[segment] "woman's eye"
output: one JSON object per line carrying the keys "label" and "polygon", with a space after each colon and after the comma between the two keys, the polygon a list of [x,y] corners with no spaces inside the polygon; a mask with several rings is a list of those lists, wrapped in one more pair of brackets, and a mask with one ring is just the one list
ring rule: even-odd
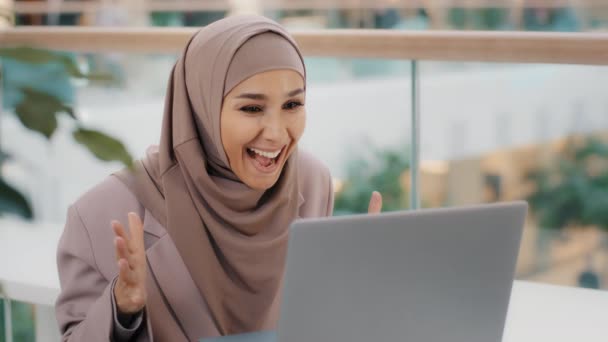
{"label": "woman's eye", "polygon": [[240,108],[241,111],[249,113],[257,113],[262,111],[262,108],[258,106],[245,106]]}
{"label": "woman's eye", "polygon": [[301,102],[297,101],[290,101],[284,105],[284,109],[288,110],[292,110],[297,108],[303,105]]}

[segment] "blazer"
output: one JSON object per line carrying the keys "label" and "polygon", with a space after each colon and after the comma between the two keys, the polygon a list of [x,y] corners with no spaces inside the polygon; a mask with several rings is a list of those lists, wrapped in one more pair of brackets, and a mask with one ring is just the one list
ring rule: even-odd
{"label": "blazer", "polygon": [[[63,341],[141,341],[197,341],[202,337],[211,337],[220,335],[213,324],[204,299],[197,288],[166,229],[147,211],[125,184],[114,176],[109,176],[78,199],[68,208],[66,224],[58,245],[57,260],[61,290],[55,306],[57,319]],[[167,322],[157,322],[154,317],[158,314],[146,308],[134,320],[131,325],[124,327],[117,319],[113,288],[118,272],[111,221],[120,220],[128,230],[127,217],[128,212],[135,212],[143,219],[144,237],[148,269],[147,276],[148,294],[163,297],[164,306],[153,310],[166,310],[174,320]],[[298,218],[331,216],[333,208],[333,191],[329,169],[311,155],[299,150],[298,164],[314,165],[315,173],[299,177],[300,196]],[[323,189],[309,186],[313,182],[324,184]],[[161,293],[150,293],[157,290],[156,282]]]}

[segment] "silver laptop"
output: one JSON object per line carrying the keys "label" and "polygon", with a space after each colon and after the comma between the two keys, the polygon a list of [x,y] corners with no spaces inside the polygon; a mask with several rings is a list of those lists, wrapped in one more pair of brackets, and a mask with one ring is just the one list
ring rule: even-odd
{"label": "silver laptop", "polygon": [[277,335],[271,333],[265,336],[270,340],[277,338],[279,342],[363,342],[396,341],[431,342],[484,342],[501,341],[527,207],[525,201],[480,206],[387,213],[373,216],[365,215],[297,221],[291,226],[283,300]]}
{"label": "silver laptop", "polygon": [[439,209],[389,213],[371,216],[365,215],[298,221],[291,226],[282,309],[277,333],[268,331],[201,340],[205,342],[317,342],[380,342],[384,341],[441,342],[501,342],[527,206],[524,201],[471,207]]}

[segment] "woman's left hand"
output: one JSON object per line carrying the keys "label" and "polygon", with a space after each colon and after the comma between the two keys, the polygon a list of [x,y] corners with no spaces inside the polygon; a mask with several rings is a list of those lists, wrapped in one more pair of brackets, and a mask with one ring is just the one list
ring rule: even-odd
{"label": "woman's left hand", "polygon": [[368,209],[368,214],[378,214],[381,212],[382,206],[382,197],[380,193],[376,191],[375,190],[372,194],[369,204]]}

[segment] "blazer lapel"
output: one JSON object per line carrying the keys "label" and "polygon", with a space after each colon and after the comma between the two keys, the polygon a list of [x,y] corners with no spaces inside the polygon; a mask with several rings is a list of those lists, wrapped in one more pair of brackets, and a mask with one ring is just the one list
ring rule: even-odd
{"label": "blazer lapel", "polygon": [[157,236],[158,240],[147,249],[146,254],[151,273],[175,316],[176,320],[189,340],[196,341],[203,337],[219,336],[219,333],[214,325],[206,303],[191,277],[175,245],[163,226],[146,210],[144,221],[144,231]]}

